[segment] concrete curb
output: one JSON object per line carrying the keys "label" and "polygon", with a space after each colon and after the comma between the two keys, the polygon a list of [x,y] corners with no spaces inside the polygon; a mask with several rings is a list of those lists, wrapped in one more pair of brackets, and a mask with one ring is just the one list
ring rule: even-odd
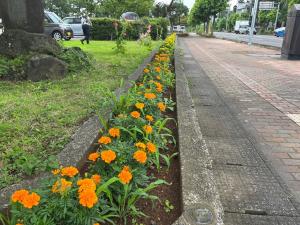
{"label": "concrete curb", "polygon": [[[97,116],[93,116],[83,123],[71,138],[71,140],[65,147],[57,156],[59,161],[62,166],[75,166],[78,168],[82,168],[86,161],[87,155],[94,150],[97,146],[97,141],[99,137],[99,131],[102,127],[99,120]],[[8,207],[10,199],[11,194],[15,191],[21,189],[33,189],[38,187],[42,179],[46,178],[50,173],[45,173],[39,175],[33,179],[29,180],[25,180],[17,184],[12,185],[0,190],[0,212],[4,210]],[[125,83],[123,87],[115,90],[117,97],[126,92],[133,86],[133,82],[140,78],[143,73],[144,68],[152,61],[154,57],[158,50],[153,50],[148,58],[146,58],[142,64],[127,78]],[[109,120],[112,109],[109,109],[103,116],[104,120]]]}
{"label": "concrete curb", "polygon": [[185,73],[183,63],[183,58],[177,46],[175,53],[176,88],[177,111],[179,144],[181,170],[182,196],[183,200],[183,214],[173,225],[210,224],[223,225],[223,210],[215,183],[212,169],[212,161],[207,147],[202,135],[197,119],[193,101],[190,92],[187,79]]}

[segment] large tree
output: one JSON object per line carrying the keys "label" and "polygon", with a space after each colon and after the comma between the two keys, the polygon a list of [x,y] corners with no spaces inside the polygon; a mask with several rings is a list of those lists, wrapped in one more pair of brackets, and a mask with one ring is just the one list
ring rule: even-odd
{"label": "large tree", "polygon": [[[212,25],[213,23],[212,29],[214,26],[215,18],[217,14],[225,10],[227,6],[228,2],[228,0],[196,0],[190,14],[189,21],[190,23],[195,24],[206,23],[206,33],[208,33],[208,25],[212,17]],[[210,31],[213,32],[213,31],[214,30]]]}

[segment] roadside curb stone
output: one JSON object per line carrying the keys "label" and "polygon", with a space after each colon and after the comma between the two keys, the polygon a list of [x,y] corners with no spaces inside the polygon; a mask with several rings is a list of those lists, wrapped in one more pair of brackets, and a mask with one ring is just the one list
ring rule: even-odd
{"label": "roadside curb stone", "polygon": [[[89,153],[96,149],[97,145],[97,141],[99,137],[99,132],[102,126],[97,116],[91,116],[87,121],[82,124],[71,138],[71,140],[65,147],[57,156],[60,165],[65,166],[75,166],[79,168],[82,168],[86,162],[86,159]],[[25,180],[19,183],[11,185],[7,187],[0,190],[0,212],[8,208],[11,194],[15,191],[21,189],[33,189],[38,187],[41,181],[49,176],[49,173],[43,173],[30,180]],[[118,99],[122,94],[128,91],[133,85],[133,81],[138,80],[143,73],[144,68],[151,62],[158,50],[153,50],[150,54],[144,61],[126,80],[124,86],[115,90],[115,95],[116,93]],[[102,115],[103,119],[108,120],[113,109],[109,109]]]}
{"label": "roadside curb stone", "polygon": [[201,130],[197,120],[194,104],[190,93],[188,81],[186,77],[183,65],[183,58],[177,45],[175,52],[176,91],[177,109],[178,127],[179,145],[181,169],[182,196],[183,200],[183,214],[173,225],[210,224],[223,225],[223,210],[218,192],[216,186],[212,170],[212,160],[205,142],[202,136]]}

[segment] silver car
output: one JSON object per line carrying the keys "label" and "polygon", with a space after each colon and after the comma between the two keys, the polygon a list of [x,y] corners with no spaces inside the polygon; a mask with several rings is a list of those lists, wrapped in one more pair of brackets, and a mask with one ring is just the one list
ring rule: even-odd
{"label": "silver car", "polygon": [[66,24],[70,25],[71,29],[72,28],[74,36],[81,36],[85,35],[83,33],[81,19],[80,17],[67,17],[63,19],[63,22]]}

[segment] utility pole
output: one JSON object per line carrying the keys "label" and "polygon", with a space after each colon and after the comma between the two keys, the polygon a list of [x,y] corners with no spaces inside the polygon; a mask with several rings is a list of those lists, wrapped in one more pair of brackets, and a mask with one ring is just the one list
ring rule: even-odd
{"label": "utility pole", "polygon": [[255,0],[254,7],[252,9],[252,19],[250,32],[249,36],[249,40],[248,45],[251,45],[252,43],[253,38],[253,34],[255,26],[256,18],[258,7],[258,0]]}
{"label": "utility pole", "polygon": [[277,23],[279,14],[280,6],[280,2],[276,3],[278,4],[276,17],[274,27],[274,31],[277,27]]}

